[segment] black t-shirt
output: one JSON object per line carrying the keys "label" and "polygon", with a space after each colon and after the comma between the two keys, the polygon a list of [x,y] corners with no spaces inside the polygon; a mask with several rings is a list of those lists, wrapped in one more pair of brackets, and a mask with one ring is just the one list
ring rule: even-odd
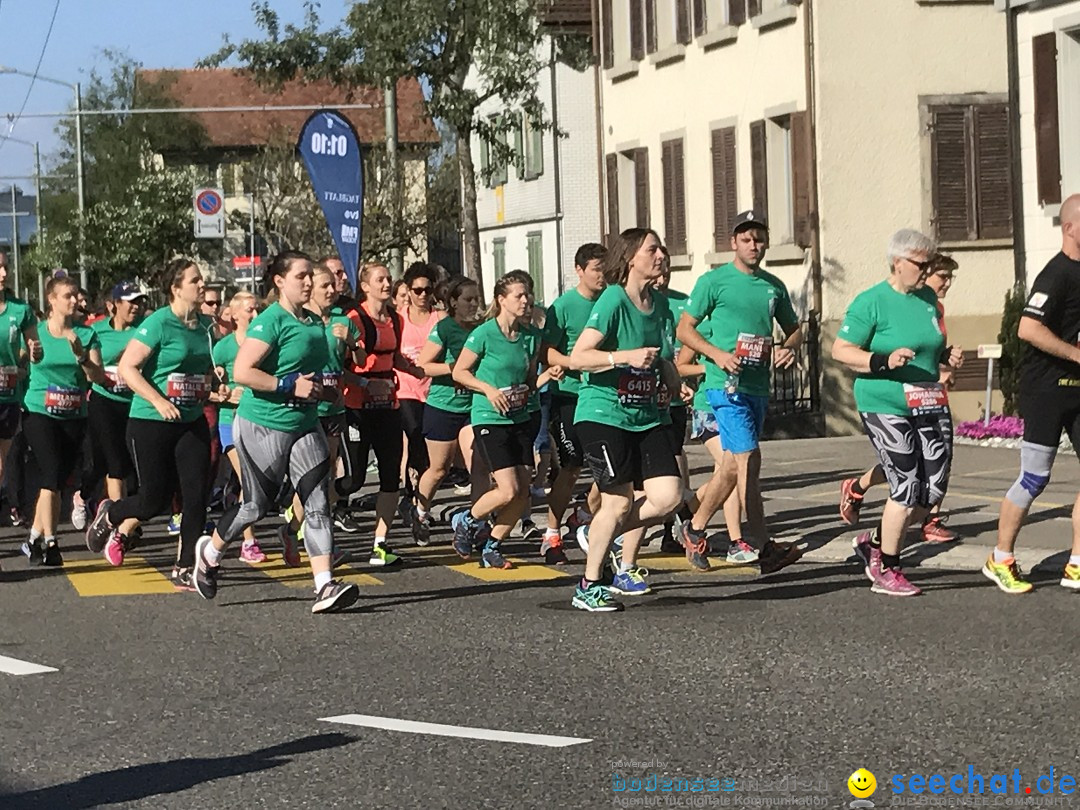
{"label": "black t-shirt", "polygon": [[[1075,261],[1060,252],[1045,267],[1034,282],[1023,316],[1039,321],[1067,344],[1080,345],[1080,261]],[[1073,389],[1080,396],[1080,365],[1049,354],[1029,345],[1022,372],[1023,387],[1045,390]]]}

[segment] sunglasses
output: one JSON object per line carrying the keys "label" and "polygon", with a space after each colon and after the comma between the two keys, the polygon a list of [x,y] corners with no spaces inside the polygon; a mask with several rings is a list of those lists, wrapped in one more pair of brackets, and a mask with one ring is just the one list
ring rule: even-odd
{"label": "sunglasses", "polygon": [[926,274],[933,265],[934,264],[933,260],[919,261],[909,257],[903,257],[908,261],[918,267],[918,268],[922,274]]}
{"label": "sunglasses", "polygon": [[204,300],[204,304],[211,307],[217,307],[221,305],[221,300]]}
{"label": "sunglasses", "polygon": [[423,286],[421,287],[411,287],[410,289],[413,294],[420,295],[426,295],[431,294],[432,290],[431,286]]}

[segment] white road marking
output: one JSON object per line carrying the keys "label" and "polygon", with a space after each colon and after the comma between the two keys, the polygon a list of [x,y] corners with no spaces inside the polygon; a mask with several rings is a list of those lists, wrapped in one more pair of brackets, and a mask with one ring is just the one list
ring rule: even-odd
{"label": "white road marking", "polygon": [[14,658],[0,655],[0,672],[15,675],[22,675],[41,674],[51,672],[58,672],[56,668],[40,665]]}
{"label": "white road marking", "polygon": [[557,748],[590,742],[592,739],[516,732],[420,722],[383,717],[355,714],[349,714],[332,717],[320,718],[320,722],[330,722],[402,732],[485,740],[543,746]]}

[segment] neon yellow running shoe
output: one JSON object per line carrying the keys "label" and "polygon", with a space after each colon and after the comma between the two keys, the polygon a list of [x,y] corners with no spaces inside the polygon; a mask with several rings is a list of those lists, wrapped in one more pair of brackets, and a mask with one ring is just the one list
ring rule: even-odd
{"label": "neon yellow running shoe", "polygon": [[1080,590],[1080,565],[1075,565],[1070,563],[1065,566],[1062,579],[1060,581],[1061,586],[1074,590]]}
{"label": "neon yellow running shoe", "polygon": [[[1017,595],[1027,593],[1033,589],[1031,583],[1025,580],[1019,567],[1014,558],[1010,558],[1006,563],[996,563],[992,551],[981,570],[984,575],[993,582],[1005,593],[1011,595]],[[1078,578],[1076,587],[1080,587],[1080,571],[1078,571]]]}

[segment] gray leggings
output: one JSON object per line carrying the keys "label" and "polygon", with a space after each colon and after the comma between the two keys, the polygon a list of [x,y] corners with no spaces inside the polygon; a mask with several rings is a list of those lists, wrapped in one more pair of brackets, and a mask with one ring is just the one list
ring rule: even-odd
{"label": "gray leggings", "polygon": [[328,555],[332,552],[333,539],[328,497],[330,476],[329,448],[321,425],[301,434],[269,429],[236,415],[233,427],[233,436],[239,459],[244,502],[226,511],[218,525],[218,533],[226,544],[240,537],[245,529],[254,524],[275,507],[287,474],[304,508],[306,523],[304,541],[309,557]]}

